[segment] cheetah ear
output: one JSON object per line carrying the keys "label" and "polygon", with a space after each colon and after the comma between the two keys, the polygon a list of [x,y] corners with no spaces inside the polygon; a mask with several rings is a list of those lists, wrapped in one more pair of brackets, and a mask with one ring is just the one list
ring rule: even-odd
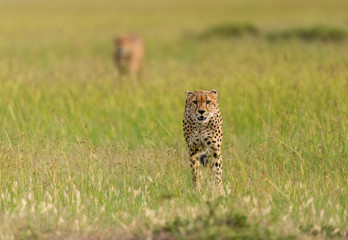
{"label": "cheetah ear", "polygon": [[217,91],[214,89],[212,89],[211,92],[217,95],[218,95]]}
{"label": "cheetah ear", "polygon": [[187,97],[193,93],[189,91],[186,91],[186,95]]}

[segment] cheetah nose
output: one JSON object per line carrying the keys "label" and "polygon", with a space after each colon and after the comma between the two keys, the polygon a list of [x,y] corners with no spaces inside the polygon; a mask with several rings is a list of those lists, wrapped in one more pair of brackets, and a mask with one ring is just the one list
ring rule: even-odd
{"label": "cheetah nose", "polygon": [[206,111],[204,110],[199,110],[198,112],[201,114],[202,114]]}

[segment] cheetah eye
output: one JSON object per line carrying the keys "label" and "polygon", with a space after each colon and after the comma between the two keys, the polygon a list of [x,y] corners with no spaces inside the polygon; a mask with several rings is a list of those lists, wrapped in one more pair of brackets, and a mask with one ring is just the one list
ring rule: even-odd
{"label": "cheetah eye", "polygon": [[212,102],[208,100],[207,99],[206,104],[210,104]]}
{"label": "cheetah eye", "polygon": [[195,100],[192,102],[195,104],[197,104],[197,101]]}

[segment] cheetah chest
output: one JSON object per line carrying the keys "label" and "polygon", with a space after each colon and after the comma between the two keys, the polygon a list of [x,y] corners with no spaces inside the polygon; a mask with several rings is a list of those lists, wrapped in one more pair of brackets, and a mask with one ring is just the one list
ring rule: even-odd
{"label": "cheetah chest", "polygon": [[207,126],[200,126],[195,129],[194,128],[190,136],[191,144],[195,146],[198,151],[200,151],[210,148],[213,138],[213,129]]}

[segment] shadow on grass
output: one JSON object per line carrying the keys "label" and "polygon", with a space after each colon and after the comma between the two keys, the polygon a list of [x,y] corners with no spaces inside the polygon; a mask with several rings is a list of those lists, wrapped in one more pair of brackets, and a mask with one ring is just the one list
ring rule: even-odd
{"label": "shadow on grass", "polygon": [[245,215],[238,213],[232,210],[226,211],[221,211],[217,210],[216,202],[209,203],[208,201],[206,210],[194,216],[186,218],[188,217],[177,216],[171,221],[166,222],[166,224],[154,230],[155,239],[295,239],[295,236],[290,235],[283,237],[273,233],[266,228],[261,226],[257,223],[248,223],[247,218]]}
{"label": "shadow on grass", "polygon": [[348,34],[346,30],[341,28],[330,26],[320,25],[316,25],[318,26],[308,27],[303,27],[295,28],[278,32],[273,32],[268,34],[268,38],[271,40],[280,39],[298,39],[308,41],[342,41],[347,39],[348,38]]}
{"label": "shadow on grass", "polygon": [[298,27],[281,30],[277,31],[269,32],[263,32],[258,29],[255,25],[248,23],[223,23],[208,28],[200,33],[185,32],[186,37],[192,38],[197,40],[216,39],[226,39],[242,37],[247,36],[254,36],[260,38],[260,39],[265,38],[269,40],[276,40],[280,39],[285,40],[297,39],[299,40],[308,41],[339,42],[348,39],[348,33],[346,29],[334,26],[320,25],[311,26],[303,27]]}
{"label": "shadow on grass", "polygon": [[300,226],[300,230],[303,232],[316,237],[317,236],[324,236],[327,238],[342,238],[344,237],[343,233],[339,231],[340,230],[332,226],[328,225],[318,226],[308,225],[306,226]]}
{"label": "shadow on grass", "polygon": [[247,35],[257,35],[259,32],[257,28],[253,25],[248,23],[224,23],[222,24],[216,25],[207,29],[201,33],[197,35],[196,36],[197,39],[201,39],[220,38],[226,38],[239,37]]}

